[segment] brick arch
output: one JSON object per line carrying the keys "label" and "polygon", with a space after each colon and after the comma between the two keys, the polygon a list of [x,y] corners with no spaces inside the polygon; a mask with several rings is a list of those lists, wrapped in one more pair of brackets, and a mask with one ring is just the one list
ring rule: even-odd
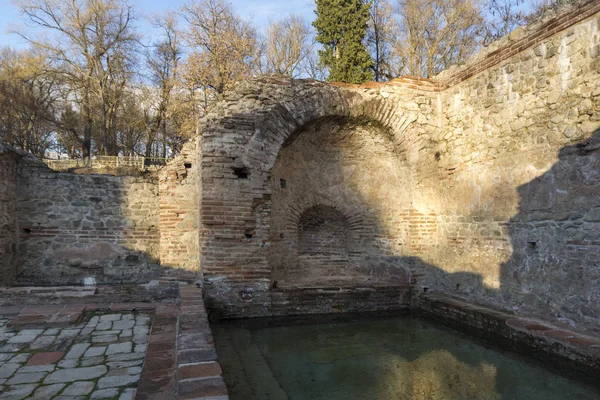
{"label": "brick arch", "polygon": [[[405,137],[405,132],[418,119],[418,112],[406,108],[404,103],[398,98],[392,97],[386,99],[378,96],[366,95],[361,91],[338,87],[318,82],[284,80],[278,85],[284,85],[286,95],[273,96],[263,100],[259,107],[252,111],[253,124],[246,124],[248,139],[243,148],[242,163],[251,168],[266,172],[272,168],[281,149],[288,138],[311,122],[328,117],[355,117],[375,121],[390,132],[393,142],[404,152],[418,139]],[[232,117],[231,121],[227,118],[223,118],[221,125],[235,124],[237,117]],[[246,113],[238,116],[242,120],[246,119]],[[263,89],[268,90],[269,85]]]}
{"label": "brick arch", "polygon": [[311,197],[295,204],[288,215],[287,231],[295,232],[297,230],[303,214],[309,210],[316,207],[329,207],[339,212],[348,222],[348,229],[355,234],[368,234],[372,232],[366,217],[360,213],[355,212],[342,204],[338,204],[328,199]]}
{"label": "brick arch", "polygon": [[[348,219],[351,236],[362,245],[370,247],[378,228],[376,217],[364,210],[362,215],[322,197],[305,198],[295,204],[289,215],[275,231],[271,213],[273,191],[270,180],[273,167],[287,139],[312,122],[327,118],[352,118],[376,121],[378,127],[386,128],[384,134],[395,144],[395,148],[408,153],[419,148],[418,138],[408,137],[419,133],[419,129],[408,129],[419,115],[414,109],[417,103],[406,102],[407,91],[391,92],[384,97],[377,91],[358,88],[339,87],[320,82],[263,78],[240,83],[217,104],[201,123],[202,139],[199,151],[201,212],[200,241],[201,269],[206,279],[225,280],[252,288],[257,292],[265,292],[272,282],[272,277],[285,270],[290,263],[285,254],[272,250],[274,241],[286,244],[290,235],[294,235],[300,215],[307,208],[318,204],[335,207]],[[352,248],[349,255],[349,265],[356,270],[360,254]],[[298,243],[291,243],[286,251],[293,253]]]}
{"label": "brick arch", "polygon": [[373,231],[373,225],[377,223],[373,221],[369,217],[353,210],[343,204],[339,204],[326,198],[318,198],[311,196],[294,204],[289,210],[287,217],[286,232],[296,232],[303,214],[307,211],[313,208],[322,206],[331,208],[339,212],[348,222],[348,228],[357,238],[359,237],[372,235]]}

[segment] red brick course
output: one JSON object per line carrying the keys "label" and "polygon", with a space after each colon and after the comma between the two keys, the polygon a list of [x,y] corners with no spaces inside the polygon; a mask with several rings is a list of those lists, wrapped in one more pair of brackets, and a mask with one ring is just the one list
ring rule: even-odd
{"label": "red brick course", "polygon": [[136,400],[169,399],[228,399],[226,386],[221,376],[222,371],[217,361],[211,333],[202,297],[202,291],[192,285],[183,285],[180,291],[181,305],[160,305],[156,310],[152,326],[145,363],[137,389]]}

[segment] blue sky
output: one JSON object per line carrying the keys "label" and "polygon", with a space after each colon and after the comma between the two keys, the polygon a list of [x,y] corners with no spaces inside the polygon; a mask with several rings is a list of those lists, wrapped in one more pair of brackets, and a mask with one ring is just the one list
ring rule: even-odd
{"label": "blue sky", "polygon": [[[268,25],[269,21],[278,19],[292,13],[301,15],[308,21],[314,20],[314,1],[308,0],[230,0],[236,12],[244,18],[253,21],[254,24],[260,28]],[[8,45],[18,47],[25,45],[20,38],[13,34],[8,34],[7,30],[12,26],[19,23],[19,14],[17,8],[11,4],[11,0],[0,0],[0,46]],[[135,4],[137,12],[141,17],[155,13],[163,12],[170,9],[174,10],[178,9],[188,1],[186,0],[132,0]],[[140,22],[142,32],[146,27],[143,25],[143,21]]]}

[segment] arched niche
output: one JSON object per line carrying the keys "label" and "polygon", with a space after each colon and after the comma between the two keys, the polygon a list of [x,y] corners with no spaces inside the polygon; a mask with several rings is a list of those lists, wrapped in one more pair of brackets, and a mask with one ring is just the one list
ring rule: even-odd
{"label": "arched niche", "polygon": [[343,274],[348,265],[349,251],[351,246],[350,241],[349,223],[344,215],[333,207],[319,205],[308,209],[301,216],[298,225],[298,261],[302,269],[309,270],[331,270],[336,274]]}
{"label": "arched niche", "polygon": [[411,176],[405,153],[394,143],[389,131],[379,123],[368,119],[334,118],[329,117],[314,121],[291,135],[284,144],[271,171],[270,181],[271,197],[269,266],[271,270],[273,284],[280,287],[353,286],[376,284],[388,284],[398,277],[405,280],[407,267],[402,257],[402,250],[410,227],[405,216],[411,205]]}

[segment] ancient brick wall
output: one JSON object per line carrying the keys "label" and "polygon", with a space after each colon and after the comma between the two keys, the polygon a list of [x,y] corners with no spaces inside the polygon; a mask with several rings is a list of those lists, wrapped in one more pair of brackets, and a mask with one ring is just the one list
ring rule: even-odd
{"label": "ancient brick wall", "polygon": [[17,169],[20,156],[0,143],[0,286],[10,285],[14,283],[16,276],[16,253],[18,241],[16,211],[17,201],[16,197]]}
{"label": "ancient brick wall", "polygon": [[394,282],[394,271],[401,270],[401,277],[408,276],[408,267],[401,257],[410,232],[406,210],[410,210],[412,194],[407,188],[413,184],[405,155],[392,142],[389,131],[372,121],[348,118],[329,118],[310,123],[294,134],[282,148],[273,168],[270,180],[272,206],[269,263],[272,270],[271,280],[278,282],[278,287],[333,284],[378,284]]}
{"label": "ancient brick wall", "polygon": [[17,214],[19,226],[19,254],[18,265],[19,283],[37,285],[56,285],[93,283],[145,282],[158,274],[159,250],[158,186],[155,177],[126,177],[102,175],[81,175],[54,172],[40,162],[28,161],[20,164],[17,191]]}
{"label": "ancient brick wall", "polygon": [[199,272],[199,226],[200,200],[199,193],[201,186],[198,173],[202,159],[198,153],[201,137],[185,145],[180,156],[173,160],[159,172],[159,182],[160,210],[159,214],[160,224],[160,259],[166,273],[173,274]]}
{"label": "ancient brick wall", "polygon": [[[351,86],[335,86],[312,81],[296,81],[279,77],[263,77],[252,81],[242,82],[217,105],[203,122],[201,217],[201,265],[212,307],[219,307],[231,315],[264,315],[272,312],[270,288],[315,285],[376,284],[401,285],[409,281],[411,260],[403,259],[404,239],[418,247],[419,241],[406,235],[411,228],[411,215],[421,213],[410,201],[413,171],[424,134],[439,122],[435,88],[431,82],[408,79],[394,86],[367,88]],[[329,207],[339,211],[348,222],[349,253],[347,265],[307,270],[306,256],[298,253],[298,228],[303,213],[314,207]],[[379,176],[390,183],[383,186],[373,176]]]}
{"label": "ancient brick wall", "polygon": [[[503,39],[462,66],[430,80],[403,78],[385,84],[333,85],[271,77],[241,83],[203,120],[202,204],[207,206],[201,217],[201,263],[212,304],[232,315],[263,315],[272,312],[272,286],[310,284],[311,279],[327,284],[316,268],[303,269],[311,260],[304,260],[299,225],[303,214],[313,207],[330,207],[341,212],[348,223],[349,256],[325,273],[336,284],[369,263],[369,256],[394,257],[393,269],[409,271],[414,293],[433,290],[575,326],[579,330],[598,329],[599,297],[598,155],[599,101],[599,3],[583,0]],[[354,134],[363,139],[376,138],[356,148],[344,141]],[[375,159],[398,159],[397,165],[375,166]],[[383,158],[375,151],[384,142],[390,149]],[[363,277],[376,275],[377,268],[367,268]]]}
{"label": "ancient brick wall", "polygon": [[[351,309],[404,309],[408,304],[409,282],[414,299],[427,289],[569,325],[583,331],[600,329],[600,289],[600,3],[582,0],[494,43],[463,66],[443,73],[433,80],[405,77],[385,84],[345,85],[269,76],[238,83],[200,122],[200,136],[154,178],[58,174],[32,162],[21,163],[17,185],[17,225],[7,211],[15,198],[4,194],[2,221],[9,228],[1,243],[19,243],[19,272],[23,283],[46,284],[81,283],[86,276],[104,282],[150,279],[158,271],[158,259],[169,274],[203,275],[209,306],[225,317],[347,310],[352,298],[360,302]],[[2,186],[15,186],[10,172],[2,175]],[[9,233],[18,225],[18,238]]]}
{"label": "ancient brick wall", "polygon": [[315,271],[331,268],[335,269],[335,275],[346,274],[350,249],[354,242],[350,240],[349,223],[345,216],[334,208],[325,206],[316,206],[304,211],[298,224],[298,264],[306,267],[308,273],[312,276],[316,275]]}

